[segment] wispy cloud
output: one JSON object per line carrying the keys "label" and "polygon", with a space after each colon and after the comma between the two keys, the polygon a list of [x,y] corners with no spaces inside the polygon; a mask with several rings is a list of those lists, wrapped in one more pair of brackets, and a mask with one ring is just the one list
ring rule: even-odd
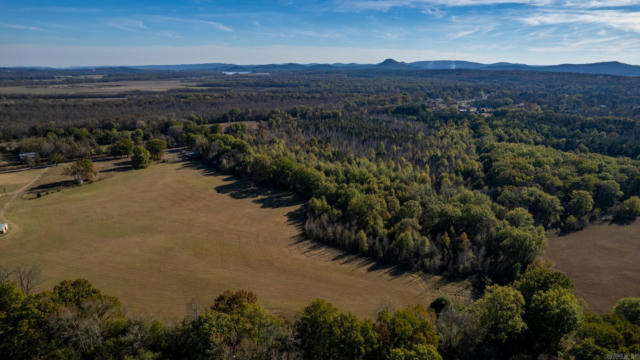
{"label": "wispy cloud", "polygon": [[632,32],[640,33],[640,12],[615,10],[560,10],[556,9],[551,11],[544,11],[525,17],[518,18],[524,23],[535,26],[540,25],[578,24],[592,24],[603,25],[620,30]]}
{"label": "wispy cloud", "polygon": [[393,8],[400,7],[409,7],[429,9],[437,9],[441,7],[447,7],[451,8],[456,7],[479,6],[510,5],[525,5],[535,7],[559,7],[579,9],[613,8],[640,5],[640,0],[534,0],[349,0],[345,1],[337,1],[334,3],[336,11],[387,11]]}
{"label": "wispy cloud", "polygon": [[18,24],[10,24],[4,23],[0,25],[2,27],[18,30],[41,31],[43,31],[43,29],[38,27],[24,25]]}
{"label": "wispy cloud", "polygon": [[310,30],[302,30],[298,32],[298,33],[304,36],[318,38],[330,39],[331,38],[338,38],[345,37],[343,36],[345,35],[340,32],[320,31],[322,32]]}
{"label": "wispy cloud", "polygon": [[180,39],[183,37],[177,33],[169,31],[162,31],[158,33],[159,36],[164,37],[170,39]]}
{"label": "wispy cloud", "polygon": [[466,37],[476,33],[480,31],[480,29],[477,28],[473,29],[460,31],[451,35],[450,37],[454,39],[457,39]]}
{"label": "wispy cloud", "polygon": [[131,19],[116,19],[118,20],[113,20],[106,23],[107,26],[121,30],[131,32],[139,32],[148,28],[146,26],[142,21]]}
{"label": "wispy cloud", "polygon": [[568,0],[564,2],[564,6],[570,7],[581,8],[610,8],[619,7],[640,5],[640,0],[584,0]]}
{"label": "wispy cloud", "polygon": [[516,4],[540,6],[552,5],[555,0],[355,0],[353,1],[339,1],[336,5],[336,10],[341,11],[364,11],[368,10],[379,11],[387,11],[392,8],[401,7],[408,7],[430,9],[434,9],[434,7],[451,7],[474,6],[489,5],[512,4]]}
{"label": "wispy cloud", "polygon": [[214,28],[221,31],[228,32],[233,32],[233,29],[219,22],[213,21],[196,19],[175,17],[163,16],[150,16],[151,19],[163,21],[167,21],[197,25],[202,25]]}
{"label": "wispy cloud", "polygon": [[58,6],[43,6],[41,7],[29,7],[20,9],[20,10],[30,12],[49,12],[70,13],[95,13],[102,12],[104,9],[96,8],[70,7]]}
{"label": "wispy cloud", "polygon": [[435,7],[428,7],[421,10],[421,13],[439,18],[445,17],[444,16],[447,14],[439,8]]}

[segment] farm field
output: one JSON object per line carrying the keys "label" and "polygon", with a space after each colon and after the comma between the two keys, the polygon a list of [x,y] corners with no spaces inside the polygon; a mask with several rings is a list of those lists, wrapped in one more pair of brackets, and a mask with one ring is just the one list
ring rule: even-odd
{"label": "farm field", "polygon": [[0,95],[38,95],[42,96],[51,95],[57,95],[62,96],[66,95],[115,94],[135,91],[154,92],[160,92],[172,89],[189,88],[195,86],[195,83],[184,82],[180,80],[145,80],[135,81],[94,82],[69,84],[36,85],[24,86],[0,86]]}
{"label": "farm field", "polygon": [[[84,277],[106,293],[118,297],[132,315],[170,320],[181,319],[186,313],[186,305],[193,299],[207,307],[219,293],[227,289],[247,289],[255,292],[263,305],[274,312],[290,318],[316,298],[324,298],[344,310],[363,316],[371,316],[382,307],[389,306],[396,308],[418,303],[427,304],[437,296],[445,295],[455,300],[464,301],[469,298],[470,287],[466,282],[449,283],[438,277],[399,274],[361,258],[300,239],[297,221],[301,211],[300,201],[287,194],[180,162],[158,163],[145,170],[128,171],[122,160],[95,163],[102,179],[91,184],[68,188],[35,198],[33,189],[13,202],[5,214],[10,224],[10,233],[0,239],[0,264],[39,264],[42,269],[45,289],[64,279]],[[41,189],[64,180],[61,174],[62,166],[52,168],[31,187]]]}
{"label": "farm field", "polygon": [[548,245],[545,256],[549,260],[553,262],[555,269],[566,274],[574,283],[576,295],[587,302],[586,310],[601,313],[610,312],[618,299],[624,297],[631,297],[640,295],[640,220],[630,225],[619,225],[604,223],[590,225],[584,230],[564,236],[550,235],[548,239]]}

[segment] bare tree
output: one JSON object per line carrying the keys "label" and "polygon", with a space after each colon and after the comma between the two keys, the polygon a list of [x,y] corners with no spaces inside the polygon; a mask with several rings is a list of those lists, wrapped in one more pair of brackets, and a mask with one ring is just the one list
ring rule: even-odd
{"label": "bare tree", "polygon": [[14,272],[14,271],[9,268],[9,267],[4,265],[0,265],[0,285],[5,285],[11,278]]}
{"label": "bare tree", "polygon": [[17,266],[15,269],[15,274],[18,281],[18,284],[25,295],[29,295],[33,292],[35,288],[43,282],[41,278],[41,271],[40,266],[36,265],[28,266]]}
{"label": "bare tree", "polygon": [[204,308],[199,301],[194,298],[189,301],[186,307],[187,311],[187,318],[190,320],[195,320],[204,312]]}

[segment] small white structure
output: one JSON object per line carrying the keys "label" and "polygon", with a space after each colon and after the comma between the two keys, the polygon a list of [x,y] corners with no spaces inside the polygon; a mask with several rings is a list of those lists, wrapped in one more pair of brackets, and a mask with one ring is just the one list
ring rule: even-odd
{"label": "small white structure", "polygon": [[6,234],[8,230],[8,224],[4,223],[6,224],[0,224],[0,234]]}
{"label": "small white structure", "polygon": [[36,155],[36,153],[34,152],[31,152],[27,153],[20,153],[19,156],[20,161],[26,162],[26,161],[35,159]]}

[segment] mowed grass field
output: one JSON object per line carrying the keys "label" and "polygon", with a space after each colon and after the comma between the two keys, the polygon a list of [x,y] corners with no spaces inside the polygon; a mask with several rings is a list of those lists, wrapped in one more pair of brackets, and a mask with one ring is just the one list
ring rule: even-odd
{"label": "mowed grass field", "polygon": [[584,230],[564,236],[552,235],[548,236],[548,245],[545,257],[553,263],[555,269],[564,273],[573,281],[576,294],[587,302],[586,310],[599,313],[610,312],[617,300],[623,297],[640,297],[640,220],[630,225],[621,225],[605,223],[590,225]]}
{"label": "mowed grass field", "polygon": [[[464,301],[469,298],[470,288],[467,282],[449,283],[438,277],[400,274],[357,257],[304,240],[300,236],[300,201],[290,195],[180,162],[155,164],[144,170],[125,170],[121,162],[115,161],[112,169],[102,163],[101,180],[81,187],[72,187],[37,198],[28,194],[15,200],[5,214],[11,226],[9,234],[0,238],[0,265],[37,264],[41,266],[45,281],[39,288],[45,289],[64,279],[86,278],[106,293],[117,296],[132,315],[176,321],[186,315],[186,305],[193,298],[206,307],[225,289],[244,289],[254,291],[265,308],[290,318],[316,298],[324,298],[345,311],[351,311],[360,316],[371,316],[383,307],[399,308],[412,304],[429,304],[435,297],[445,295],[455,300]],[[47,183],[60,181],[61,165],[48,171],[34,186],[45,187]]]}
{"label": "mowed grass field", "polygon": [[[44,173],[46,169],[33,169],[35,170],[12,172],[0,174],[0,217],[2,214],[2,209],[5,205],[5,204],[11,200],[13,193],[19,190],[30,183],[32,180],[40,174]],[[0,221],[2,221],[1,217]]]}
{"label": "mowed grass field", "polygon": [[178,80],[136,80],[132,81],[94,82],[83,83],[65,84],[30,85],[28,86],[0,86],[0,95],[43,95],[54,96],[77,95],[82,94],[86,95],[95,94],[103,95],[137,91],[152,92],[162,92],[173,89],[190,88],[194,87],[196,83],[185,82]]}
{"label": "mowed grass field", "polygon": [[8,173],[0,174],[0,194],[11,193],[19,189],[30,182],[35,175],[44,171],[43,169],[34,169],[36,170],[24,171],[10,172]]}

